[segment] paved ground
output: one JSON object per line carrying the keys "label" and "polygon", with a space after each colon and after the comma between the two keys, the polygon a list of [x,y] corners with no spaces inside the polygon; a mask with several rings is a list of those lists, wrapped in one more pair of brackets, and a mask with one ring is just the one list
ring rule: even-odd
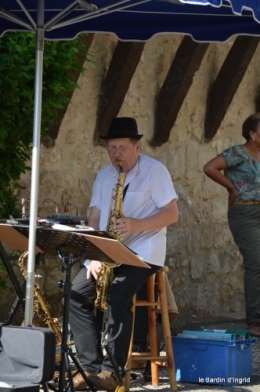
{"label": "paved ground", "polygon": [[[195,391],[208,392],[216,391],[221,392],[260,392],[260,340],[257,339],[255,343],[252,343],[252,376],[249,383],[244,385],[232,386],[225,386],[201,384],[182,383],[178,383],[178,391],[183,392]],[[222,319],[207,321],[209,320],[200,320],[196,318],[191,318],[189,321],[180,319],[176,321],[173,331],[174,334],[180,332],[184,329],[200,330],[201,328],[214,329],[232,329],[236,330],[242,328],[246,328],[245,320],[239,319]],[[143,369],[135,369],[134,372],[136,379],[132,379],[131,386],[131,391],[142,392],[152,390],[157,390],[161,392],[170,392],[170,387],[166,369],[161,367],[160,374],[160,385],[156,388],[151,386],[150,382],[145,382],[143,376]]]}

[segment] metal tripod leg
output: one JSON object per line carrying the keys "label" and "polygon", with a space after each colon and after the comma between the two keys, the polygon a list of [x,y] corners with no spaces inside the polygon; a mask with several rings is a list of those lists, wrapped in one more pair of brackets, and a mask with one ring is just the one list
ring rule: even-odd
{"label": "metal tripod leg", "polygon": [[[58,390],[50,384],[49,387],[53,390],[57,392],[67,392],[65,391],[75,392],[70,364],[70,357],[81,374],[87,384],[93,392],[97,390],[90,384],[90,383],[87,379],[84,370],[72,352],[71,348],[67,344],[68,331],[69,315],[69,305],[71,290],[71,266],[81,259],[82,254],[75,258],[71,254],[66,257],[62,257],[60,250],[58,248],[58,256],[62,259],[63,263],[63,267],[66,272],[66,277],[65,282],[59,280],[59,286],[64,288],[63,320],[62,329],[61,359],[59,373],[59,379]],[[65,379],[65,374],[67,370],[68,384]]]}
{"label": "metal tripod leg", "polygon": [[[111,362],[114,368],[119,384],[119,385],[115,390],[115,392],[125,392],[124,382],[123,378],[127,369],[121,369],[118,365],[110,348],[108,344],[115,340],[118,337],[122,330],[123,325],[124,324],[120,323],[119,331],[118,332],[112,339],[104,341],[102,343]],[[106,334],[106,329],[103,333],[103,336],[107,335]]]}

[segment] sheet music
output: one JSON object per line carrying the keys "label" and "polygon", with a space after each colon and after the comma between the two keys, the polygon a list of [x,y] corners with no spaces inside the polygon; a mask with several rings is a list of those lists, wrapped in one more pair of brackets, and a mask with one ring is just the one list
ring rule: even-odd
{"label": "sheet music", "polygon": [[78,232],[87,231],[94,231],[94,228],[87,226],[79,226],[73,227],[57,223],[52,225],[52,228],[56,230],[67,231],[80,231]]}

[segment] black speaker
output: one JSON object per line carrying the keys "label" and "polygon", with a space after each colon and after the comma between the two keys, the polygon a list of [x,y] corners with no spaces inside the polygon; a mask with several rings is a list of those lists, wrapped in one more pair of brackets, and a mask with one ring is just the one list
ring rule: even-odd
{"label": "black speaker", "polygon": [[52,380],[55,369],[55,354],[56,348],[54,331],[48,328],[15,326],[2,324],[0,327],[0,392],[39,392],[41,383]]}

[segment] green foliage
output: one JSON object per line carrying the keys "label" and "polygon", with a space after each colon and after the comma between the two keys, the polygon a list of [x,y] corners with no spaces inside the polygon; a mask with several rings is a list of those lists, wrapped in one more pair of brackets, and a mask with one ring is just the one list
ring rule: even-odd
{"label": "green foliage", "polygon": [[[12,214],[17,202],[15,193],[20,186],[19,181],[21,174],[28,170],[27,163],[30,158],[33,135],[35,64],[36,43],[34,34],[22,33],[6,33],[0,40],[0,112],[1,116],[0,127],[0,180],[1,184],[0,195],[0,217],[5,218]],[[45,41],[43,67],[42,127],[42,135],[47,133],[49,124],[54,124],[58,114],[58,109],[63,108],[69,101],[64,93],[73,91],[77,86],[73,76],[73,71],[82,72],[83,68],[77,64],[78,54],[85,51],[81,37],[71,41]]]}
{"label": "green foliage", "polygon": [[6,291],[11,291],[10,283],[10,279],[9,278],[5,267],[2,260],[0,258],[0,296],[1,294],[1,290]]}
{"label": "green foliage", "polygon": [[[1,294],[1,290],[5,291],[9,291],[13,292],[13,285],[10,277],[6,268],[4,260],[0,256],[0,296]],[[17,266],[17,261],[21,255],[22,251],[8,249],[4,249],[5,253],[5,256],[9,265],[14,271],[15,273],[14,267]]]}
{"label": "green foliage", "polygon": [[5,268],[3,264],[1,258],[0,260],[0,289],[8,290],[7,289],[8,287],[6,281],[6,273]]}

